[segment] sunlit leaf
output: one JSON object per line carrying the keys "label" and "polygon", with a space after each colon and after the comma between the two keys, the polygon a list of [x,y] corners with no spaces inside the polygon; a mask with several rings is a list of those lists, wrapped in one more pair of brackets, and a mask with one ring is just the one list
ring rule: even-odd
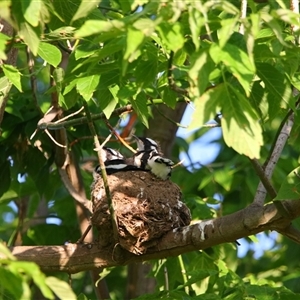
{"label": "sunlit leaf", "polygon": [[251,158],[260,158],[260,148],[262,144],[262,131],[256,115],[248,100],[237,89],[232,87],[228,84],[221,84],[204,93],[195,103],[196,105],[196,109],[194,113],[191,128],[201,127],[205,123],[214,118],[217,112],[222,112],[222,128],[225,142],[230,147],[236,150],[238,153],[243,154]]}
{"label": "sunlit leaf", "polygon": [[80,29],[76,31],[75,36],[77,38],[84,37],[88,36],[105,32],[110,32],[116,30],[123,30],[124,28],[124,23],[118,20],[107,21],[97,20],[87,20]]}
{"label": "sunlit leaf", "polygon": [[48,63],[54,66],[56,68],[61,61],[62,57],[61,51],[56,47],[48,43],[41,42],[39,45],[38,54],[38,55]]}
{"label": "sunlit leaf", "polygon": [[40,11],[42,7],[42,1],[40,0],[22,0],[21,3],[23,14],[26,21],[30,24],[35,27],[38,26],[40,19]]}
{"label": "sunlit leaf", "polygon": [[51,276],[48,276],[45,281],[48,286],[56,295],[58,297],[61,299],[76,300],[77,298],[70,286],[70,285],[63,281],[55,277]]}
{"label": "sunlit leaf", "polygon": [[203,94],[209,82],[209,77],[210,73],[214,70],[215,66],[215,65],[211,58],[206,50],[200,50],[199,52],[195,53],[195,55],[191,57],[191,67],[188,73],[192,81],[192,83],[190,87],[191,96],[197,97]]}
{"label": "sunlit leaf", "polygon": [[140,48],[143,43],[144,39],[144,35],[142,32],[135,29],[129,27],[127,31],[126,47],[125,52],[123,57],[122,74],[124,75],[126,71],[128,63],[129,63],[135,60],[140,54]]}
{"label": "sunlit leaf", "polygon": [[210,55],[214,62],[218,63],[222,62],[228,69],[238,80],[243,87],[247,95],[251,94],[250,93],[250,89],[251,85],[255,72],[255,67],[246,52],[245,52],[238,47],[232,44],[228,43],[221,49],[217,44],[213,44],[210,49]]}
{"label": "sunlit leaf", "polygon": [[239,153],[247,156],[252,159],[260,157],[260,150],[263,143],[262,129],[255,113],[248,100],[235,88],[231,87],[228,85],[224,85],[222,100],[220,99],[223,103],[222,108],[222,126],[224,138],[227,145],[231,147]]}
{"label": "sunlit leaf", "polygon": [[7,56],[5,52],[6,46],[7,41],[11,38],[6,35],[2,33],[0,33],[0,59],[5,60],[7,59]]}
{"label": "sunlit leaf", "polygon": [[101,75],[93,75],[91,76],[83,77],[78,79],[76,84],[77,90],[82,97],[87,101],[90,100],[99,82],[100,76]]}
{"label": "sunlit leaf", "polygon": [[24,286],[22,283],[22,277],[17,275],[19,274],[15,274],[6,268],[0,267],[0,271],[1,283],[0,285],[1,289],[1,295],[3,290],[7,293],[8,293],[14,297],[14,299],[22,299],[23,296],[24,298]]}
{"label": "sunlit leaf", "polygon": [[25,274],[30,276],[34,282],[39,288],[44,296],[48,299],[54,299],[54,295],[46,284],[46,276],[41,272],[39,268],[35,263],[29,262],[18,261],[9,265],[9,269],[15,273],[25,273]]}
{"label": "sunlit leaf", "polygon": [[38,50],[40,41],[38,33],[38,30],[34,28],[29,24],[25,22],[23,22],[22,24],[21,22],[19,34],[20,36],[25,42],[27,44],[34,55],[37,55]]}
{"label": "sunlit leaf", "polygon": [[6,258],[10,260],[16,260],[16,259],[12,254],[10,250],[2,243],[4,242],[0,242],[0,253]]}
{"label": "sunlit leaf", "polygon": [[175,52],[181,48],[182,48],[185,41],[182,31],[182,28],[180,23],[176,23],[172,25],[165,22],[161,24],[160,25],[159,30],[163,43],[165,43],[169,49]]}
{"label": "sunlit leaf", "polygon": [[101,2],[101,0],[88,1],[82,0],[78,9],[72,19],[71,22],[73,22],[76,20],[87,16],[90,12],[91,11],[97,8],[99,2]]}
{"label": "sunlit leaf", "polygon": [[21,79],[21,75],[18,69],[11,65],[7,65],[3,64],[2,66],[3,70],[4,73],[11,83],[21,92],[22,92]]}

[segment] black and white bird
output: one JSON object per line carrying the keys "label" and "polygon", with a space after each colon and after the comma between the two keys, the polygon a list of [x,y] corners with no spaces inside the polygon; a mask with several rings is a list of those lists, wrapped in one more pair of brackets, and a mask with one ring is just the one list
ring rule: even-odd
{"label": "black and white bird", "polygon": [[139,152],[142,151],[154,151],[158,153],[160,152],[160,149],[158,143],[153,140],[149,138],[142,137],[132,136],[136,139],[137,145],[138,146],[136,150]]}
{"label": "black and white bird", "polygon": [[[121,153],[116,150],[111,148],[103,147],[101,153],[103,162],[104,162],[105,167],[107,175],[110,175],[120,171],[124,171],[135,170],[137,169],[137,167],[133,165],[128,165],[125,158],[124,157]],[[100,176],[101,176],[101,169],[100,165],[97,165],[94,170],[93,176],[95,180],[96,179]]]}
{"label": "black and white bird", "polygon": [[157,143],[153,140],[149,138],[138,137],[134,136],[137,141],[138,148],[137,149],[138,152],[133,156],[133,164],[138,168],[147,171],[149,171],[155,175],[155,176],[164,180],[168,179],[171,175],[172,167],[175,163],[171,160],[163,157],[159,147]]}
{"label": "black and white bird", "polygon": [[117,159],[123,159],[124,157],[120,152],[114,149],[106,147],[103,147],[101,151],[102,161],[104,162]]}

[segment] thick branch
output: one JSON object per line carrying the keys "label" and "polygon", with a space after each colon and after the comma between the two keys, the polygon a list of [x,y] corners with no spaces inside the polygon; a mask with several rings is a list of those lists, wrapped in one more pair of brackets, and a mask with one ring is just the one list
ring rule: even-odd
{"label": "thick branch", "polygon": [[114,249],[109,248],[103,249],[99,249],[96,244],[70,244],[63,246],[30,246],[16,247],[12,248],[12,252],[19,260],[32,261],[37,263],[43,271],[62,271],[73,273],[94,268],[100,268],[127,264],[134,262],[142,261],[171,256],[175,256],[186,252],[203,249],[227,242],[233,242],[237,239],[258,233],[267,230],[274,230],[280,232],[289,231],[291,220],[300,216],[300,200],[294,201],[287,200],[282,203],[289,214],[289,218],[283,217],[274,204],[269,204],[263,207],[253,204],[244,209],[230,215],[216,219],[199,222],[189,226],[175,229],[169,232],[158,241],[154,247],[145,254],[138,256],[128,252],[117,245]]}

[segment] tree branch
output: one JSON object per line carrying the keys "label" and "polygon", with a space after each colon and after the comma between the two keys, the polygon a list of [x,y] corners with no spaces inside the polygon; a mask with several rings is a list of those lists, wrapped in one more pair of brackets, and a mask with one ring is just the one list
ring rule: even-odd
{"label": "tree branch", "polygon": [[[189,226],[175,229],[169,232],[157,241],[156,245],[148,249],[148,253],[139,256],[132,254],[118,246],[114,249],[110,248],[99,249],[97,244],[69,244],[62,246],[24,246],[11,248],[13,254],[20,260],[31,261],[37,263],[43,271],[64,271],[70,273],[74,273],[95,268],[101,268],[128,264],[132,262],[137,262],[177,255],[195,250],[199,250],[214,246],[222,243],[233,242],[238,239],[264,231],[271,230],[282,232],[290,238],[295,234],[287,234],[291,221],[300,216],[300,200],[287,200],[282,202],[289,214],[289,218],[284,217],[273,203],[268,204],[263,207],[253,204],[237,212],[220,218],[198,222]],[[299,238],[292,238],[294,241],[299,242]],[[4,258],[1,253],[0,258]]]}
{"label": "tree branch", "polygon": [[[264,187],[264,182],[269,181],[273,173],[275,167],[281,154],[292,129],[294,122],[294,113],[290,110],[286,121],[282,127],[279,133],[269,159],[266,161],[266,165],[264,169],[264,175],[266,176],[261,177],[259,173],[258,174],[261,180],[258,186],[255,197],[253,202],[258,205],[263,206],[266,197],[267,191],[265,185]],[[271,182],[270,185],[271,187]]]}
{"label": "tree branch", "polygon": [[[80,117],[82,118],[77,118],[70,120],[58,123],[52,122],[42,122],[37,125],[38,129],[42,130],[46,129],[53,130],[57,130],[63,128],[89,123],[86,117]],[[133,109],[131,105],[127,105],[125,106],[117,109],[113,111],[112,115],[120,115],[124,113],[132,111]],[[91,116],[91,120],[93,121],[106,118],[103,112],[99,114],[92,114]]]}

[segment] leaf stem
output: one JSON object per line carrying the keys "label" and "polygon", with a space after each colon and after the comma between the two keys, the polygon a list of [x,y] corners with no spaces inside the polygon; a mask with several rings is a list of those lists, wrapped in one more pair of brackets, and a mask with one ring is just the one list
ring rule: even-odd
{"label": "leaf stem", "polygon": [[184,286],[185,284],[185,291],[188,295],[189,293],[189,287],[186,285],[188,280],[186,273],[186,272],[183,260],[182,255],[179,255],[178,258],[179,263],[182,275]]}

